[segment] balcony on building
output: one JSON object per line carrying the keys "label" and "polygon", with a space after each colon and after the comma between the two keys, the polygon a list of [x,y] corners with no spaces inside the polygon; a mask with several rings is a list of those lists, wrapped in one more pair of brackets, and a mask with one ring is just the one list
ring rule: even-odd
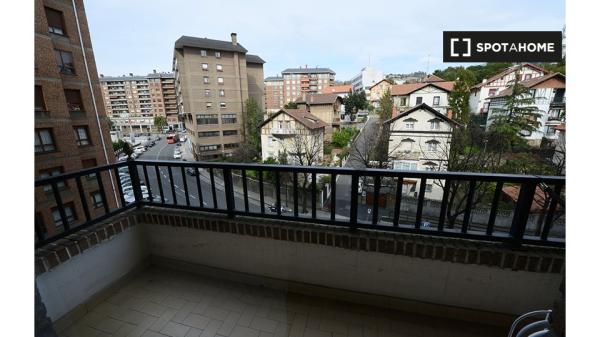
{"label": "balcony on building", "polygon": [[[39,210],[41,220],[35,223],[36,306],[44,310],[58,336],[198,336],[206,334],[233,337],[452,336],[506,336],[513,320],[525,311],[553,309],[562,297],[560,288],[564,278],[564,177],[295,166],[174,161],[132,160],[39,179],[34,186],[51,200]],[[436,183],[447,182],[442,199],[428,198],[424,183]],[[401,188],[410,182],[422,186],[408,196]],[[81,180],[90,178],[98,182],[92,192]],[[372,183],[368,189],[358,190],[365,178]],[[461,207],[453,193],[461,196]]]}

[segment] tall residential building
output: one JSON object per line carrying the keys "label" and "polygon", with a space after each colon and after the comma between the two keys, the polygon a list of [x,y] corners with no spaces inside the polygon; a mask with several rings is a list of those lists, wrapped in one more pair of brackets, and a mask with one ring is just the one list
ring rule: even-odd
{"label": "tall residential building", "polygon": [[293,68],[285,69],[282,73],[284,84],[284,103],[293,102],[300,97],[305,97],[310,94],[320,94],[324,88],[335,84],[335,72],[328,68]]}
{"label": "tall residential building", "polygon": [[101,75],[100,80],[102,88],[103,100],[106,111],[113,124],[113,128],[125,133],[150,132],[154,130],[154,116],[166,116],[168,124],[171,129],[178,129],[182,126],[178,119],[173,73],[160,73],[154,72],[146,76],[136,76],[132,75],[116,77]]}
{"label": "tall residential building", "polygon": [[358,75],[354,76],[351,80],[353,91],[356,92],[364,90],[368,100],[370,98],[370,87],[384,79],[384,73],[381,71],[373,68],[369,66],[362,68]]}
{"label": "tall residential building", "polygon": [[244,139],[245,101],[250,97],[260,104],[263,100],[264,88],[263,64],[266,62],[256,55],[247,54],[247,50],[237,42],[237,34],[231,33],[231,41],[225,41],[183,36],[175,42],[173,64],[178,111],[184,118],[185,125],[188,131],[188,137],[191,141],[195,158],[199,160],[209,160],[231,155]]}
{"label": "tall residential building", "polygon": [[284,84],[283,77],[279,76],[272,76],[264,79],[265,95],[265,109],[267,114],[277,113],[287,102],[284,101]]}
{"label": "tall residential building", "polygon": [[[102,98],[85,11],[82,0],[35,0],[35,7],[35,145],[35,177],[40,178],[111,163],[115,160],[109,133],[108,120],[101,102]],[[62,221],[61,213],[53,195],[55,191],[52,186],[43,186],[35,188],[36,208],[36,225],[44,235],[52,235],[87,221],[80,195],[84,196],[89,214],[94,217],[104,214],[104,210],[116,208],[116,201],[112,177],[103,173],[99,178],[94,174],[81,179],[81,191],[74,180],[57,183],[55,187],[62,201],[66,223]]]}

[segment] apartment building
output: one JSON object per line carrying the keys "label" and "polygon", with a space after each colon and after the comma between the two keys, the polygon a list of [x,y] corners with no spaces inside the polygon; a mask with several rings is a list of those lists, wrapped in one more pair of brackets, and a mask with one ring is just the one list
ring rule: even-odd
{"label": "apartment building", "polygon": [[[551,141],[558,141],[557,127],[565,122],[566,102],[566,79],[564,75],[559,73],[551,73],[542,76],[520,81],[519,83],[529,89],[529,96],[534,101],[526,106],[535,108],[534,112],[539,113],[537,129],[532,132],[522,130],[520,134],[532,146],[539,147],[544,138]],[[485,105],[489,107],[489,112],[487,115],[486,128],[488,128],[494,123],[495,116],[507,113],[507,97],[512,95],[512,87],[501,91],[495,95],[486,99]]]}
{"label": "apartment building", "polygon": [[[111,163],[115,160],[109,133],[108,120],[101,102],[102,98],[85,11],[82,0],[35,0],[35,61],[34,65],[35,83],[35,178],[41,178]],[[36,226],[41,232],[37,240],[56,234],[82,223],[90,216],[95,217],[117,206],[112,177],[107,174],[90,174],[78,183],[74,180],[58,183],[54,186],[43,186],[35,188],[36,208]],[[59,194],[63,209],[59,208],[54,195]]]}
{"label": "apartment building", "polygon": [[279,109],[283,108],[286,103],[284,100],[284,84],[283,77],[279,76],[272,76],[264,79],[265,95],[265,102],[264,104],[266,113],[271,114],[279,111]]}
{"label": "apartment building", "polygon": [[297,98],[312,94],[320,94],[324,88],[335,84],[335,72],[328,68],[309,68],[306,66],[303,68],[288,68],[281,72],[284,80],[284,104],[295,101]]}
{"label": "apartment building", "polygon": [[161,115],[166,117],[169,128],[175,130],[183,129],[183,123],[178,114],[176,96],[175,91],[174,74],[172,73],[159,72],[153,71],[153,73],[147,75],[152,103],[152,107],[155,115]]}
{"label": "apartment building", "polygon": [[315,155],[318,163],[322,161],[324,148],[323,144],[325,128],[329,125],[315,115],[304,109],[280,109],[277,113],[273,114],[260,125],[261,131],[261,139],[262,159],[265,160],[270,157],[277,159],[281,155],[286,155],[288,163],[297,164],[295,156],[290,154],[300,151],[307,152],[309,156]]}
{"label": "apartment building", "polygon": [[375,84],[384,79],[384,73],[381,71],[369,66],[368,66],[361,69],[360,73],[355,76],[351,80],[352,86],[354,92],[365,91],[366,96],[369,101],[370,97],[370,88]]}
{"label": "apartment building", "polygon": [[170,129],[178,129],[182,127],[178,117],[174,83],[174,73],[159,73],[155,71],[145,76],[135,76],[131,73],[127,76],[108,76],[100,75],[104,106],[109,117],[113,124],[113,129],[120,131],[124,134],[137,133],[148,133],[154,131],[154,116],[165,116]]}
{"label": "apartment building", "polygon": [[250,97],[260,104],[263,100],[264,90],[263,61],[259,56],[247,54],[247,49],[237,42],[237,34],[231,33],[231,41],[226,41],[183,36],[175,42],[173,64],[178,111],[184,118],[185,127],[188,131],[188,137],[191,141],[194,155],[197,160],[210,160],[232,155],[243,140],[244,134],[245,102]]}
{"label": "apartment building", "polygon": [[[389,125],[390,131],[389,150],[389,157],[394,170],[427,171],[446,171],[449,151],[451,143],[453,128],[460,125],[424,102],[412,108],[407,110],[384,122]],[[443,193],[441,181],[428,180],[425,189],[425,198],[437,200],[441,200]],[[420,180],[404,179],[403,194],[416,194],[420,187]]]}

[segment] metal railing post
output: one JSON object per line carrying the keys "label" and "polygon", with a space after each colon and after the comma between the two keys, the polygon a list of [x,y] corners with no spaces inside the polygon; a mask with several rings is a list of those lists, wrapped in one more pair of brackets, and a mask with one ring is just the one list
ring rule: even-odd
{"label": "metal railing post", "polygon": [[134,193],[135,202],[138,207],[141,206],[141,202],[143,201],[143,196],[142,194],[140,180],[139,175],[137,169],[137,165],[134,160],[129,160],[128,163],[128,168],[131,179],[132,184],[132,188]]}
{"label": "metal railing post", "polygon": [[533,201],[537,184],[533,181],[522,183],[520,190],[510,230],[510,236],[513,240],[513,245],[519,246],[523,238],[529,215],[531,206]]}
{"label": "metal railing post", "polygon": [[234,194],[233,181],[231,169],[225,168],[227,169],[223,169],[224,182],[226,202],[227,211],[228,217],[233,218],[235,215],[235,203]]}

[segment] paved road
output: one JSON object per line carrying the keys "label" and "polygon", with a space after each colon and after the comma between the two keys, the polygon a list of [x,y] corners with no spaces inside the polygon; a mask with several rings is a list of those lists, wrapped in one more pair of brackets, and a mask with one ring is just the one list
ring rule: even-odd
{"label": "paved road", "polygon": [[[351,184],[351,176],[344,175],[337,178],[336,193],[336,213],[350,217]],[[378,132],[379,118],[375,115],[371,115],[360,133],[355,140],[358,149],[362,149],[366,138],[371,137]],[[358,220],[367,221],[371,220],[370,206],[359,202],[357,216]],[[353,148],[344,167],[361,169],[365,167],[364,163],[355,156],[351,153],[356,152]]]}

